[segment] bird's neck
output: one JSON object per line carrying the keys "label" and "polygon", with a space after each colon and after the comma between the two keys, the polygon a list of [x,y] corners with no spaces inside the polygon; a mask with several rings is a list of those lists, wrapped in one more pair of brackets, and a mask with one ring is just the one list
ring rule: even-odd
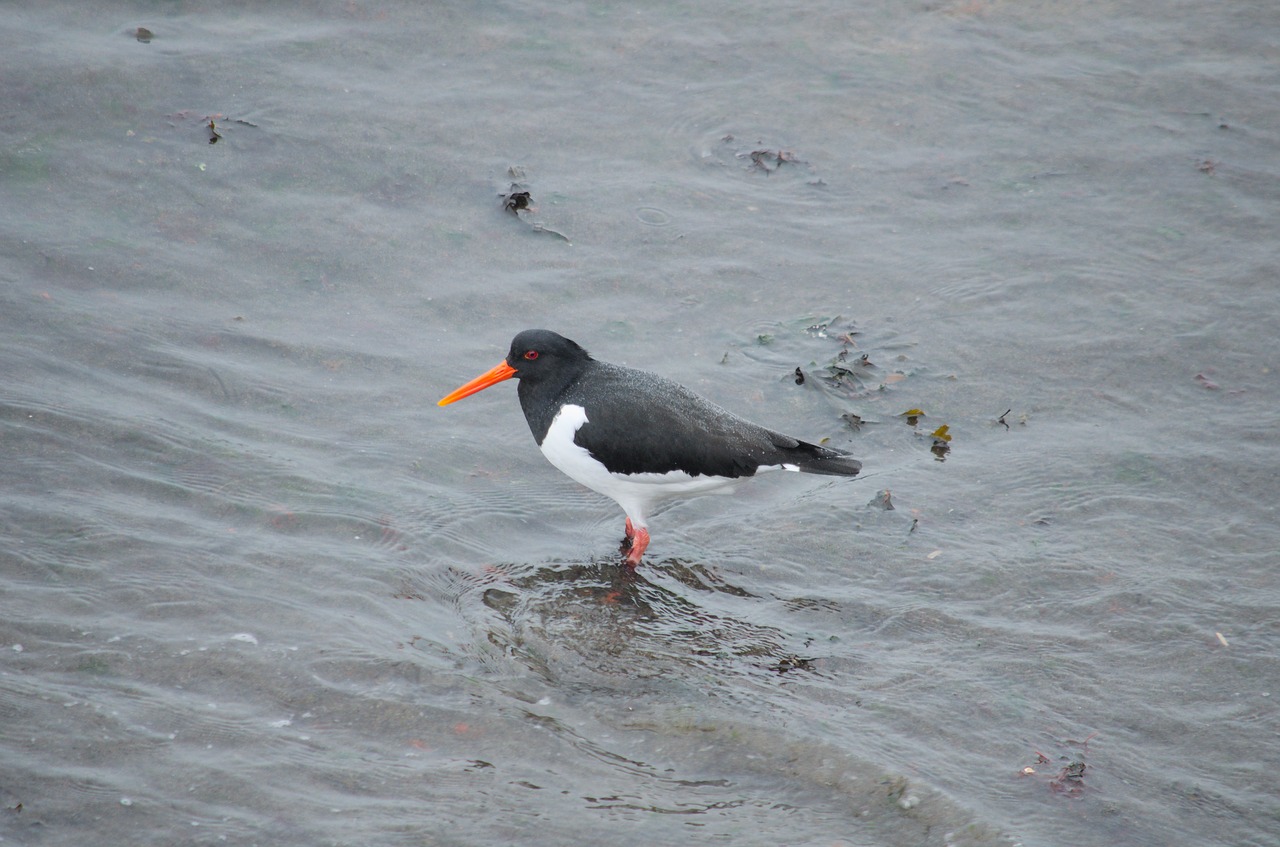
{"label": "bird's neck", "polygon": [[541,445],[553,420],[563,404],[562,396],[571,385],[578,380],[593,362],[587,359],[580,366],[563,368],[545,378],[535,380],[521,379],[518,388],[518,395],[527,421],[537,444]]}

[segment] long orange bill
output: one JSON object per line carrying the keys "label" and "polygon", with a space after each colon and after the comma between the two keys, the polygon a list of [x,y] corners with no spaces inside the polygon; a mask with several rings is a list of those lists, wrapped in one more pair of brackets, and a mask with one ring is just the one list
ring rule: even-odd
{"label": "long orange bill", "polygon": [[458,388],[437,402],[439,406],[444,406],[476,393],[499,382],[503,381],[512,377],[517,372],[505,360],[490,370]]}

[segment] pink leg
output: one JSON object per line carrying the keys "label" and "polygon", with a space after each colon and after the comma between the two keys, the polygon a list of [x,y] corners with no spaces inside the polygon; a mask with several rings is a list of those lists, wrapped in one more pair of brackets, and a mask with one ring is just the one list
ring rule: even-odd
{"label": "pink leg", "polygon": [[650,541],[650,537],[647,529],[630,527],[634,533],[631,539],[631,545],[625,559],[626,566],[634,570],[641,563],[642,557]]}
{"label": "pink leg", "polygon": [[625,526],[625,535],[626,539],[630,540],[634,538],[635,532],[631,519],[627,516]]}

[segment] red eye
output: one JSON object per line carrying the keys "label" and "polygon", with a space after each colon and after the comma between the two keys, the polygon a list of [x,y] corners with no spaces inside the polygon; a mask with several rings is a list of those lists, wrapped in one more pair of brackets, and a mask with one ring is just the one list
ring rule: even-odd
{"label": "red eye", "polygon": [[534,350],[530,350],[524,353],[523,358],[527,360],[536,360],[539,355],[538,351]]}

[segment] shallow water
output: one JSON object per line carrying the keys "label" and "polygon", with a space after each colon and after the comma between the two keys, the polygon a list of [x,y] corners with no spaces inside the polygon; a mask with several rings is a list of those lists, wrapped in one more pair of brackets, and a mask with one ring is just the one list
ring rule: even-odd
{"label": "shallow water", "polygon": [[[45,4],[0,18],[5,107],[0,127],[0,447],[0,837],[12,844],[641,844],[1274,845],[1280,837],[1276,585],[1280,335],[1275,226],[1280,208],[1278,13],[1268,5],[997,3],[605,6],[525,4],[311,3],[286,12],[267,6]],[[660,372],[761,423],[852,451],[866,463],[856,482],[782,475],[671,508],[654,520],[649,562],[631,579],[616,568],[620,510],[562,477],[539,456],[508,385],[438,410],[435,399],[498,361],[518,329],[557,328],[605,359]],[[535,207],[512,216],[499,201],[518,182]],[[936,453],[930,433],[946,423],[954,440]]]}

